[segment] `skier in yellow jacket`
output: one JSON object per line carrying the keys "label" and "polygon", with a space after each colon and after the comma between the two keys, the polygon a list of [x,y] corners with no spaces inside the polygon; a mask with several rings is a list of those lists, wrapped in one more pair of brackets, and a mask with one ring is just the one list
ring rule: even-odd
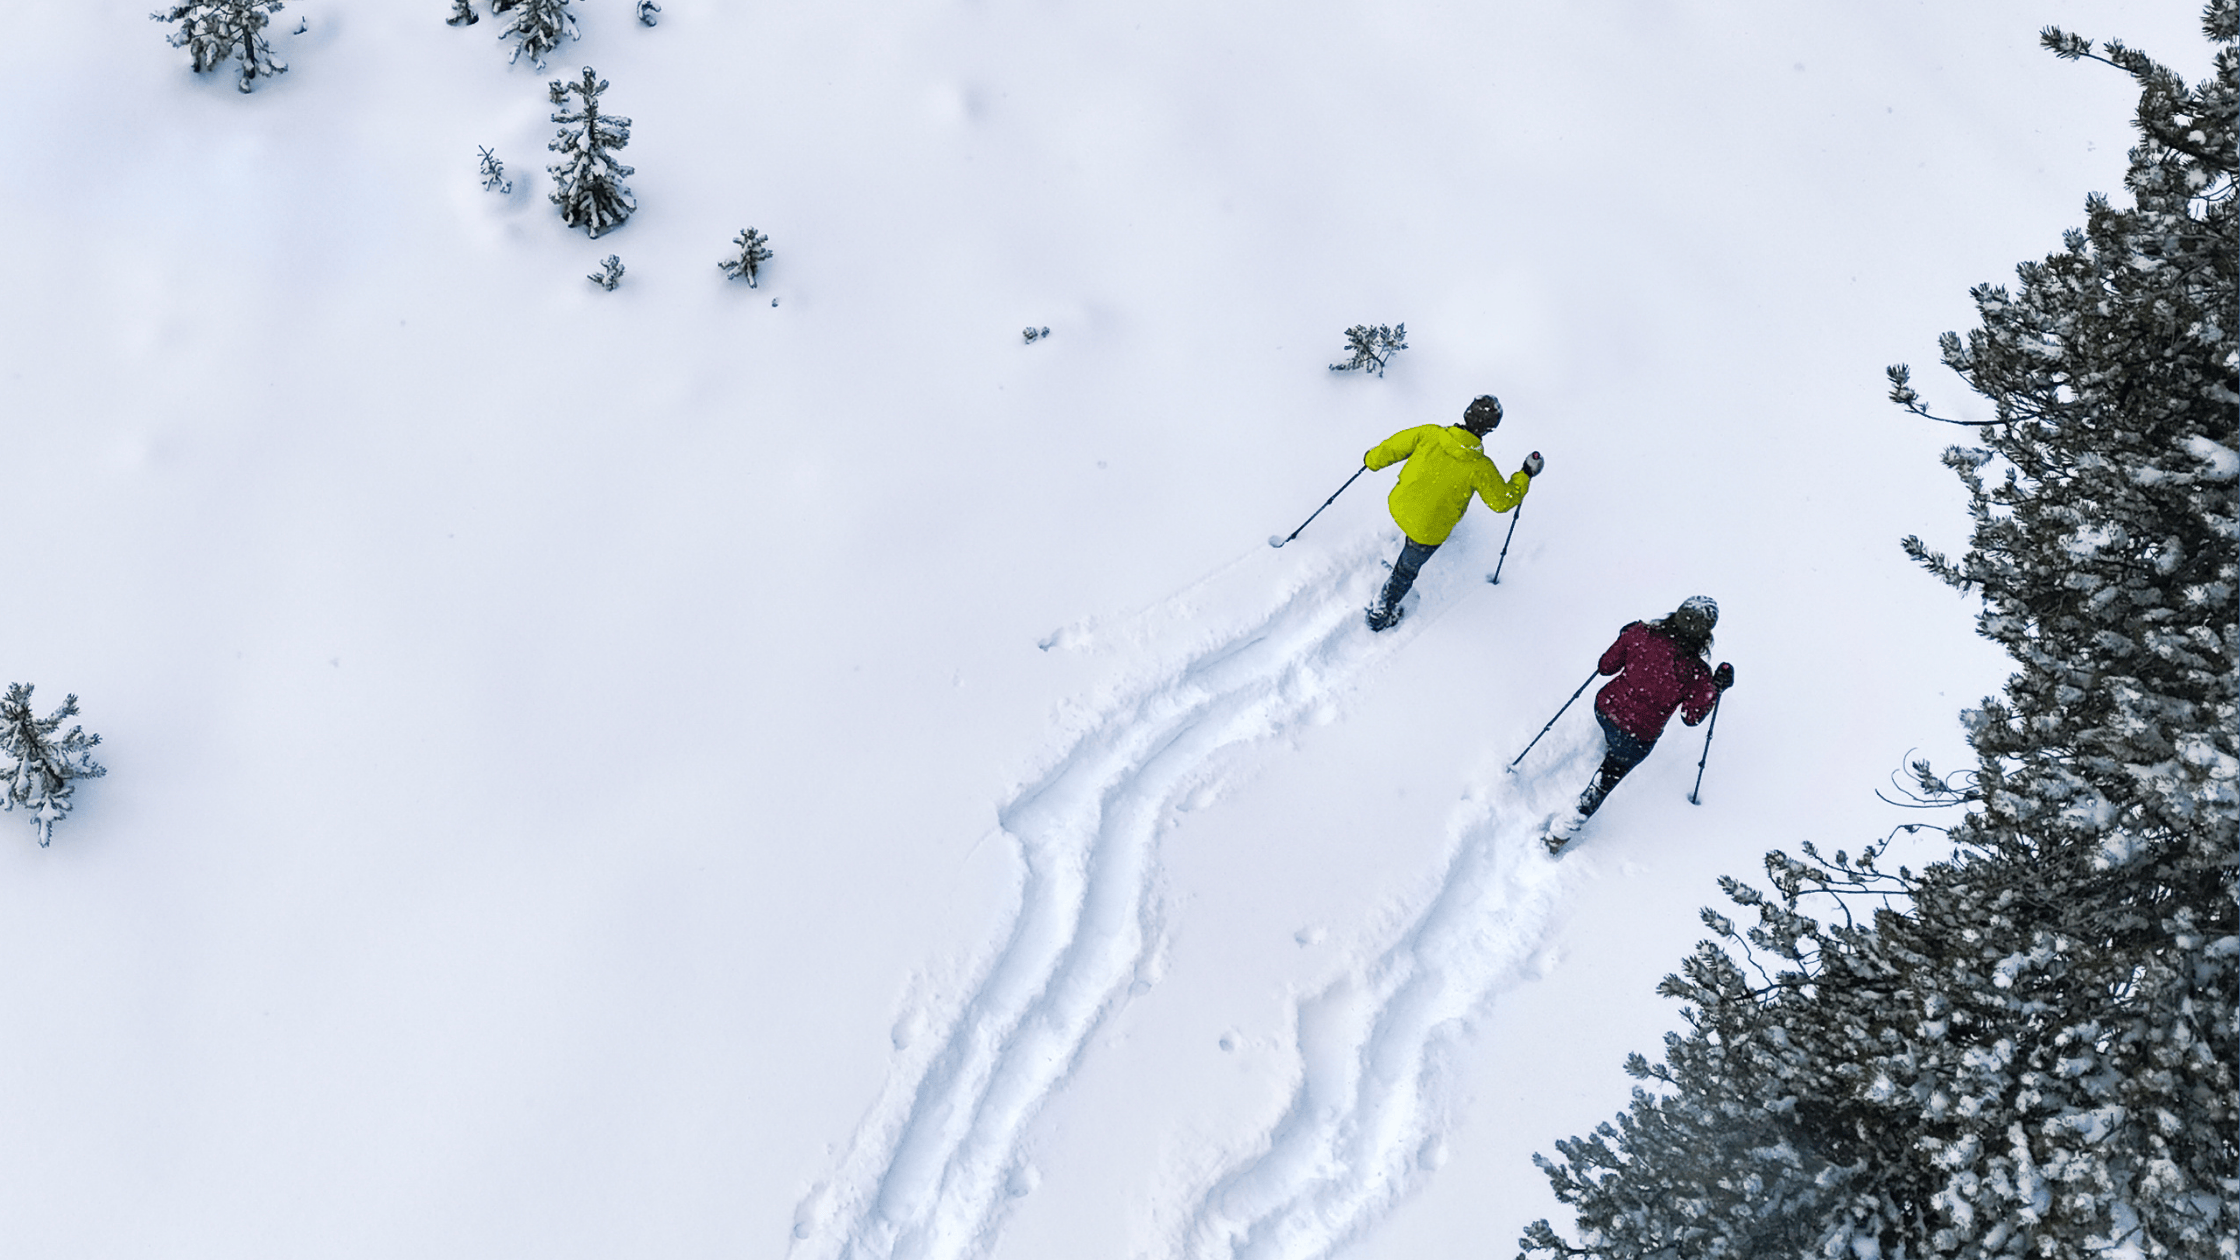
{"label": "skier in yellow jacket", "polygon": [[1400,601],[1412,586],[1423,563],[1449,536],[1475,493],[1496,514],[1516,508],[1545,463],[1537,450],[1529,455],[1518,472],[1504,478],[1483,451],[1481,439],[1501,422],[1502,410],[1498,399],[1488,394],[1472,401],[1458,426],[1423,425],[1398,432],[1364,454],[1365,467],[1375,471],[1406,460],[1388,500],[1390,512],[1408,538],[1379,600],[1367,612],[1367,623],[1376,632],[1396,624],[1402,616]]}

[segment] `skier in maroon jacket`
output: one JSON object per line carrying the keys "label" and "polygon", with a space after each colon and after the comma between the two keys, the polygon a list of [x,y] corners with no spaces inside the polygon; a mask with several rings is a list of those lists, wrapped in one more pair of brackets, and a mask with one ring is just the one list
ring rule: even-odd
{"label": "skier in maroon jacket", "polygon": [[[1720,694],[1734,683],[1732,664],[1722,663],[1714,671],[1706,662],[1718,613],[1715,601],[1704,595],[1685,600],[1671,615],[1654,622],[1628,624],[1598,662],[1600,674],[1617,676],[1596,695],[1595,714],[1606,736],[1606,755],[1595,777],[1580,798],[1572,828],[1596,812],[1607,795],[1628,772],[1649,754],[1676,708],[1687,726],[1699,724],[1711,711]],[[1550,835],[1550,848],[1560,848],[1566,835]]]}

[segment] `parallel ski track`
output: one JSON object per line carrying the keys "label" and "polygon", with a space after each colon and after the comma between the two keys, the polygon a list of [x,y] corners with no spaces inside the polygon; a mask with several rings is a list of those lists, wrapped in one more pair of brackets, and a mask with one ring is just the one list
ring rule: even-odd
{"label": "parallel ski track", "polygon": [[1024,866],[1017,907],[979,978],[927,1052],[902,1059],[834,1178],[814,1189],[797,1212],[793,1255],[808,1260],[955,1260],[982,1255],[992,1246],[1004,1201],[1024,1186],[1020,1147],[1025,1128],[1076,1065],[1092,1032],[1147,976],[1158,941],[1152,890],[1158,837],[1177,800],[1217,775],[1216,755],[1284,733],[1420,628],[1420,624],[1371,637],[1360,620],[1371,552],[1365,544],[1301,586],[1260,622],[1198,653],[1108,712],[1050,769],[998,810],[1001,827],[1016,845]]}
{"label": "parallel ski track", "polygon": [[1462,1043],[1497,991],[1530,975],[1566,873],[1538,843],[1539,822],[1581,783],[1599,747],[1576,737],[1557,749],[1539,749],[1544,760],[1530,778],[1501,777],[1483,806],[1463,824],[1442,881],[1423,909],[1374,962],[1299,1003],[1296,1025],[1302,1076],[1289,1103],[1258,1149],[1221,1174],[1180,1217],[1176,1251],[1192,1260],[1308,1260],[1333,1255],[1388,1213],[1440,1163]]}

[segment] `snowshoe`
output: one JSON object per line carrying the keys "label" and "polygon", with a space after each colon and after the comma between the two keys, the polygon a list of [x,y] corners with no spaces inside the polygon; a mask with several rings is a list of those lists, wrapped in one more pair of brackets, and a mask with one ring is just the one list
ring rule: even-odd
{"label": "snowshoe", "polygon": [[1574,811],[1559,811],[1550,815],[1543,826],[1540,838],[1551,856],[1559,856],[1586,821],[1586,816]]}
{"label": "snowshoe", "polygon": [[1366,610],[1366,623],[1371,632],[1381,632],[1399,623],[1405,615],[1405,607],[1399,604],[1387,605],[1380,601]]}

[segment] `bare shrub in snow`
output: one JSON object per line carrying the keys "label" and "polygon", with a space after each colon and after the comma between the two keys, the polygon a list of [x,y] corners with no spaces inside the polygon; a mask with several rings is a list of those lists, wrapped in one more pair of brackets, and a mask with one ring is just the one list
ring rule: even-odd
{"label": "bare shrub in snow", "polygon": [[719,267],[729,279],[745,279],[750,287],[755,287],[762,264],[775,256],[767,247],[767,238],[751,226],[742,230],[731,242],[740,248],[736,257],[719,261]]}
{"label": "bare shrub in snow", "polygon": [[[547,148],[560,153],[563,160],[547,167],[557,183],[551,198],[566,225],[583,228],[593,239],[623,224],[637,206],[623,179],[634,173],[634,168],[616,163],[611,153],[628,145],[631,119],[599,114],[599,96],[610,86],[586,66],[578,82],[552,81],[549,87],[551,101],[564,107],[552,114],[552,120],[564,126]],[[574,108],[567,105],[570,93],[579,98]]]}
{"label": "bare shrub in snow", "polygon": [[[2058,253],[2018,268],[2018,287],[1977,286],[1978,329],[1941,338],[1942,361],[1997,408],[1973,445],[1944,454],[1968,491],[1973,537],[1955,561],[1908,537],[1904,550],[1936,576],[1984,601],[1977,627],[2016,662],[2002,695],[1962,714],[1976,766],[1948,777],[1916,765],[1916,794],[1965,811],[1949,829],[1954,853],[1920,872],[1878,870],[1877,855],[1768,855],[1773,896],[1727,879],[1722,887],[1758,920],[1747,930],[1706,909],[1713,934],[1660,990],[1689,1004],[1658,1065],[1634,1055],[1626,1070],[1647,1082],[1626,1113],[1540,1163],[1577,1217],[1577,1245],[1539,1221],[1524,1236],[1526,1252],[1566,1256],[2232,1256],[2239,1253],[2240,1064],[2240,775],[2235,480],[2240,474],[2236,379],[2235,136],[2240,0],[2213,0],[2203,26],[2216,47],[2213,77],[2195,86],[2116,41],[2101,46],[2050,28],[2042,41],[2061,58],[2102,60],[2132,75],[2141,92],[2123,209],[2096,195]],[[1891,369],[1893,400],[1928,416],[1903,367]]]}
{"label": "bare shrub in snow", "polygon": [[75,780],[103,776],[106,770],[92,760],[91,750],[101,742],[98,735],[86,735],[78,725],[58,735],[62,722],[78,714],[78,698],[71,694],[49,717],[38,719],[31,707],[32,685],[11,684],[0,701],[0,772],[6,775],[6,795],[0,802],[0,810],[24,809],[37,831],[42,848],[50,843],[53,825],[70,810]]}
{"label": "bare shrub in snow", "polygon": [[511,181],[505,178],[503,162],[488,148],[478,146],[479,158],[479,175],[482,187],[487,191],[496,191],[502,194],[510,194],[512,186]]}
{"label": "bare shrub in snow", "polygon": [[1349,357],[1346,362],[1329,364],[1331,371],[1367,370],[1381,377],[1390,359],[1399,351],[1405,349],[1405,322],[1395,326],[1356,325],[1346,330]]}
{"label": "bare shrub in snow", "polygon": [[168,37],[169,44],[190,50],[193,70],[199,73],[211,72],[230,58],[239,58],[241,65],[237,87],[243,94],[252,91],[252,81],[285,72],[286,64],[274,58],[263,33],[272,15],[284,7],[281,0],[185,0],[164,11],[150,14],[152,20],[174,24],[179,28]]}

